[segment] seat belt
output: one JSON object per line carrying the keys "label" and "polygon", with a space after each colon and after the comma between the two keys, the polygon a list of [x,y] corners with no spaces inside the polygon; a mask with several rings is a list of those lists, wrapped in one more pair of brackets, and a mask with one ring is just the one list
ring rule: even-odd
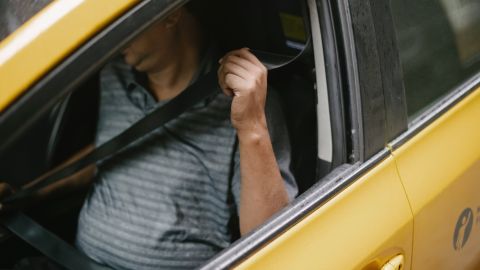
{"label": "seat belt", "polygon": [[76,270],[76,269],[95,270],[110,270],[111,268],[100,264],[91,259],[81,252],[51,232],[44,228],[36,222],[21,212],[19,212],[1,219],[3,220],[0,222],[16,235],[42,253],[57,264],[67,269]]}
{"label": "seat belt", "polygon": [[22,199],[31,195],[35,192],[57,181],[75,173],[89,165],[108,158],[118,153],[127,148],[138,139],[175,118],[200,101],[220,91],[218,87],[217,80],[216,70],[212,70],[188,87],[177,96],[163,106],[156,109],[135,123],[130,127],[118,135],[90,152],[75,162],[53,173],[29,187],[19,191],[2,201],[7,204],[16,200]]}
{"label": "seat belt", "polygon": [[[219,91],[216,69],[212,70],[189,86],[177,96],[163,106],[156,109],[152,112],[115,137],[103,144],[75,162],[47,176],[28,188],[19,191],[3,200],[3,203],[10,203],[30,196],[35,192],[80,170],[89,165],[108,158],[125,150],[137,140],[159,127],[176,118],[194,105]],[[49,258],[64,268],[74,270],[105,270],[109,268],[98,263],[88,257],[22,213],[15,212],[0,220],[1,224]],[[297,60],[310,50],[311,42],[309,38],[305,47],[296,57],[288,57],[261,51],[250,50],[269,70],[280,68]]]}

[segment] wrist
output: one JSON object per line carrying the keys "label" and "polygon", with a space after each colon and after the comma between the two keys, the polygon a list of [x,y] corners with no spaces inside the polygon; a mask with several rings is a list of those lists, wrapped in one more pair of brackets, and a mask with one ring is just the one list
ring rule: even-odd
{"label": "wrist", "polygon": [[258,144],[267,139],[269,139],[269,133],[267,127],[262,125],[258,125],[248,128],[241,129],[237,129],[237,135],[240,143],[244,144],[248,143],[249,144]]}

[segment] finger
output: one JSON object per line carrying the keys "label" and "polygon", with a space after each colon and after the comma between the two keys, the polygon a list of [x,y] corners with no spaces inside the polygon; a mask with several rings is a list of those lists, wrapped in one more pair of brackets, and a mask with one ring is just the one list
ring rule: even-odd
{"label": "finger", "polygon": [[266,68],[254,54],[247,48],[243,48],[239,50],[238,49],[235,55],[237,55],[247,60],[252,63],[256,66],[263,69],[267,69]]}
{"label": "finger", "polygon": [[224,94],[228,96],[233,96],[233,91],[226,86],[225,81],[225,77],[222,70],[223,68],[223,64],[222,67],[221,65],[217,71],[218,82],[221,89]]}
{"label": "finger", "polygon": [[226,60],[229,63],[233,63],[239,66],[248,71],[250,71],[255,70],[260,71],[259,67],[257,66],[253,63],[249,61],[240,54],[232,54],[227,57]]}
{"label": "finger", "polygon": [[252,75],[249,70],[246,69],[242,67],[241,66],[229,61],[225,62],[224,62],[222,70],[222,76],[224,76],[228,74],[229,73],[231,73],[240,77],[246,80],[250,79],[252,76]]}
{"label": "finger", "polygon": [[242,89],[245,83],[245,80],[242,78],[234,74],[230,73],[228,73],[225,77],[225,83],[226,87],[232,91],[234,96],[240,96],[242,92],[237,89]]}
{"label": "finger", "polygon": [[237,61],[236,63],[241,65],[248,70],[251,75],[255,78],[267,76],[268,74],[267,68],[247,49],[245,47],[244,49],[232,51],[228,56],[224,57],[224,62],[226,61],[225,59],[228,58],[230,62]]}

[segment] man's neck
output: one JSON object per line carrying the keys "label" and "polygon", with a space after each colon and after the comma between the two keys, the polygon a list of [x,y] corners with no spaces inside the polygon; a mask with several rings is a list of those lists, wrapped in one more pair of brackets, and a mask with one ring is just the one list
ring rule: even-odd
{"label": "man's neck", "polygon": [[148,81],[148,85],[152,93],[158,101],[163,100],[167,100],[173,98],[179,94],[189,85],[196,73],[200,65],[200,60],[201,46],[192,46],[194,42],[190,42],[180,42],[181,46],[175,49],[177,53],[172,52],[172,56],[166,66],[159,71],[147,72]]}

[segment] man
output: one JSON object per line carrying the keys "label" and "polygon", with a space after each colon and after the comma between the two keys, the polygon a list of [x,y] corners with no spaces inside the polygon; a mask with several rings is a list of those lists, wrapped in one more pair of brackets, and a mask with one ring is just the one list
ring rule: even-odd
{"label": "man", "polygon": [[[232,235],[228,221],[238,212],[240,231],[242,236],[255,228],[288,203],[296,195],[296,186],[289,170],[289,158],[288,139],[280,110],[274,99],[269,98],[266,113],[265,108],[267,98],[267,71],[255,56],[246,48],[229,52],[218,61],[213,46],[192,14],[185,8],[180,8],[164,20],[153,25],[138,37],[122,52],[123,58],[112,61],[101,71],[101,98],[96,144],[101,144],[124,130],[154,109],[181,93],[187,86],[213,68],[216,60],[220,65],[217,72],[222,93],[213,95],[162,127],[142,138],[127,150],[95,166],[90,167],[39,192],[37,200],[50,197],[59,192],[70,192],[91,182],[92,174],[96,172],[94,184],[80,214],[76,241],[78,248],[94,260],[117,269],[143,269],[194,268],[230,244]],[[276,157],[271,142],[275,144]]]}

